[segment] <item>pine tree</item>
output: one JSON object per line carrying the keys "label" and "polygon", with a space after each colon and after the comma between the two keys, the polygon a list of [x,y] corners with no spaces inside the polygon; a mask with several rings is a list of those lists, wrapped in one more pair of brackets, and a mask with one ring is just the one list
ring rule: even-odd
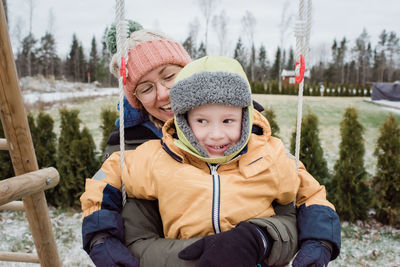
{"label": "pine tree", "polygon": [[295,64],[294,51],[292,47],[290,47],[289,53],[289,57],[286,65],[285,68],[289,70],[294,70],[295,68]]}
{"label": "pine tree", "polygon": [[182,45],[188,53],[192,59],[196,58],[196,44],[194,43],[191,35],[189,35],[183,43]]}
{"label": "pine tree", "polygon": [[248,78],[249,76],[252,81],[255,81],[255,72],[256,54],[256,50],[254,44],[252,44],[250,51],[250,59],[248,67],[247,76]]}
{"label": "pine tree", "polygon": [[277,51],[275,55],[275,59],[271,70],[271,78],[276,80],[280,79],[279,75],[280,69],[281,55],[281,51],[279,47],[278,47]]}
{"label": "pine tree", "polygon": [[107,36],[108,28],[106,28],[102,37],[101,41],[102,45],[101,55],[98,65],[97,63],[96,76],[96,80],[103,84],[104,85],[111,86],[111,84],[113,76],[108,69],[108,65],[111,60],[111,55],[109,49],[108,51],[106,40]]}
{"label": "pine tree", "polygon": [[60,175],[60,181],[53,191],[50,190],[50,194],[55,197],[49,200],[49,202],[57,206],[66,207],[79,207],[79,196],[84,192],[84,187],[85,179],[93,176],[95,172],[100,166],[95,150],[95,144],[89,131],[85,126],[81,132],[80,129],[80,119],[78,118],[79,110],[69,110],[65,109],[60,109],[61,125],[61,131],[59,139],[58,147],[57,168]]}
{"label": "pine tree", "polygon": [[101,145],[101,149],[102,153],[100,154],[104,154],[104,153],[109,135],[115,127],[115,120],[118,118],[119,114],[114,110],[107,109],[103,109],[101,112],[102,123],[100,127],[102,130],[103,135]]}
{"label": "pine tree", "polygon": [[32,141],[35,145],[35,137],[37,137],[38,136],[37,129],[35,121],[35,119],[32,113],[28,113],[27,116],[28,123],[32,139]]}
{"label": "pine tree", "polygon": [[76,139],[71,142],[70,159],[71,165],[69,169],[70,173],[74,175],[73,186],[68,193],[70,197],[70,201],[69,202],[71,207],[79,207],[80,203],[79,199],[84,191],[85,182],[86,178],[89,178],[93,176],[100,166],[99,165],[99,161],[95,152],[96,148],[94,143],[93,138],[89,131],[85,126],[80,134],[80,139]]}
{"label": "pine tree", "polygon": [[278,134],[280,130],[279,126],[276,121],[276,117],[275,113],[272,108],[265,108],[264,112],[265,114],[265,116],[269,123],[271,128],[271,136],[279,137]]}
{"label": "pine tree", "polygon": [[79,81],[83,82],[87,82],[88,80],[87,73],[88,69],[87,62],[84,52],[83,46],[81,45],[79,45],[78,54],[78,64],[80,69],[79,74]]}
{"label": "pine tree", "polygon": [[340,126],[341,138],[339,157],[334,166],[335,173],[332,179],[330,190],[330,198],[335,206],[338,213],[341,218],[348,221],[362,220],[366,218],[368,209],[370,206],[370,197],[369,188],[366,183],[367,173],[365,169],[363,159],[365,152],[363,135],[364,127],[359,123],[356,108],[347,108]]}
{"label": "pine tree", "polygon": [[376,215],[377,219],[383,223],[398,226],[400,225],[400,129],[393,114],[390,114],[385,121],[380,130],[380,137],[378,138],[374,154],[377,158],[377,169],[376,174],[373,180],[375,200]]}
{"label": "pine tree", "polygon": [[74,35],[73,33],[71,48],[66,60],[66,73],[68,77],[74,81],[79,81],[80,72],[79,57],[79,45],[78,40],[75,33]]}
{"label": "pine tree", "polygon": [[202,41],[198,49],[196,54],[196,58],[200,58],[206,56],[207,54],[206,48],[203,42]]}
{"label": "pine tree", "polygon": [[[32,114],[28,114],[28,121],[29,125],[36,156],[39,168],[52,167],[56,167],[56,135],[53,131],[54,122],[50,115],[40,112],[35,120]],[[57,193],[54,188],[45,191],[46,196],[48,203],[54,204],[57,197]]]}
{"label": "pine tree", "polygon": [[261,45],[259,51],[257,59],[257,67],[256,76],[258,81],[260,81],[264,82],[268,77],[268,70],[269,64],[267,56],[267,53],[264,45]]}
{"label": "pine tree", "polygon": [[46,33],[40,40],[40,46],[38,50],[37,49],[38,60],[38,64],[39,70],[37,71],[46,77],[53,76],[55,76],[58,72],[58,70],[57,70],[60,59],[58,57],[56,51],[55,40],[52,34],[47,32]]}
{"label": "pine tree", "polygon": [[97,72],[99,61],[99,57],[98,59],[96,40],[94,36],[93,36],[91,44],[90,58],[89,59],[88,71],[90,75],[90,79],[89,82],[96,81],[97,79]]}
{"label": "pine tree", "polygon": [[[14,173],[12,162],[10,156],[9,151],[0,150],[0,180],[6,179],[11,177],[15,176]],[[5,134],[4,133],[2,123],[0,123],[0,138],[5,138]]]}
{"label": "pine tree", "polygon": [[40,112],[37,117],[36,122],[36,128],[37,137],[35,137],[35,149],[39,168],[49,167],[51,166],[56,167],[56,142],[57,140],[56,135],[53,130],[54,126],[54,121],[50,115],[43,112]]}
{"label": "pine tree", "polygon": [[234,59],[236,59],[242,66],[245,69],[247,65],[246,55],[244,46],[242,41],[240,37],[239,37],[237,42],[236,45],[234,52]]}
{"label": "pine tree", "polygon": [[[58,142],[58,146],[57,167],[60,177],[60,182],[54,189],[54,194],[57,196],[52,203],[51,199],[49,202],[57,206],[70,207],[75,203],[74,194],[77,190],[75,188],[76,181],[80,177],[76,177],[75,164],[74,158],[71,157],[72,141],[81,139],[80,126],[80,121],[78,117],[79,110],[68,110],[64,108],[59,110],[61,121],[61,130]],[[49,190],[50,193],[53,193],[53,190]]]}
{"label": "pine tree", "polygon": [[[326,184],[329,178],[329,174],[326,161],[323,155],[323,150],[320,142],[318,124],[318,117],[309,111],[302,119],[300,142],[300,147],[299,156],[300,160],[305,166],[308,172],[321,184]],[[296,137],[296,130],[292,133],[291,144],[291,152],[294,156],[295,153]]]}
{"label": "pine tree", "polygon": [[37,59],[35,52],[35,46],[37,42],[38,41],[34,38],[33,34],[30,34],[24,38],[21,45],[22,49],[21,53],[17,55],[17,59],[18,73],[20,77],[31,76],[35,75],[36,74],[35,69],[35,63]]}

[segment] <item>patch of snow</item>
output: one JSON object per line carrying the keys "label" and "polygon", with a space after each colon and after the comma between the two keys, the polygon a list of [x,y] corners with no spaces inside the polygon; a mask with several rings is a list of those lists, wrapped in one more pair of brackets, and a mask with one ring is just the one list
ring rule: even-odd
{"label": "patch of snow", "polygon": [[24,77],[19,80],[22,94],[25,104],[33,104],[39,102],[50,103],[70,99],[103,96],[115,95],[119,93],[119,88],[99,88],[99,83],[97,82],[90,83],[72,82],[61,80],[47,79],[41,76],[37,76],[33,77]]}
{"label": "patch of snow", "polygon": [[[50,209],[50,216],[58,250],[63,266],[94,266],[94,265],[87,254],[82,248],[81,225],[82,224],[81,213],[66,211],[62,211],[55,209]],[[12,212],[0,211],[0,232],[2,233],[0,239],[0,251],[20,252],[29,253],[36,253],[36,249],[33,243],[33,239],[29,229],[29,225],[24,212]],[[31,263],[5,262],[0,262],[0,266],[31,267],[36,267],[40,265]]]}
{"label": "patch of snow", "polygon": [[38,102],[42,102],[49,103],[69,99],[86,97],[107,96],[111,95],[115,95],[119,93],[119,88],[102,88],[100,89],[89,90],[77,91],[72,90],[69,92],[58,92],[46,93],[32,92],[34,93],[23,94],[23,98],[25,103],[32,104]]}
{"label": "patch of snow", "polygon": [[[342,222],[341,226],[342,230],[342,242],[341,253],[337,259],[329,263],[329,266],[385,266],[400,267],[400,230],[389,226],[385,226],[373,220],[365,222],[360,222],[354,223]],[[50,208],[50,216],[60,257],[64,266],[94,266],[89,257],[82,248],[81,225],[82,221],[80,212],[61,210]],[[0,216],[0,251],[29,252],[36,252],[30,232],[27,221],[23,212],[13,212],[1,211]],[[24,263],[0,262],[0,266],[8,266],[23,267],[30,266],[35,267],[39,264]]]}

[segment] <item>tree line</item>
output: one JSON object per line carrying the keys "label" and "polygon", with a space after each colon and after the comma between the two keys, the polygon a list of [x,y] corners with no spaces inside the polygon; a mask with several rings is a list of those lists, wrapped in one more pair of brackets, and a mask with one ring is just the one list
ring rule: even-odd
{"label": "tree line", "polygon": [[[294,15],[289,13],[290,1],[285,1],[282,7],[281,20],[279,25],[280,39],[279,45],[275,51],[267,51],[264,44],[257,45],[254,40],[257,21],[254,15],[247,10],[240,19],[241,32],[232,50],[228,40],[230,19],[224,8],[220,9],[218,0],[197,0],[197,5],[203,18],[204,37],[198,38],[201,23],[196,16],[188,25],[188,36],[181,42],[193,60],[209,54],[209,31],[214,32],[217,39],[217,45],[212,54],[234,57],[242,64],[250,81],[257,82],[278,81],[279,92],[283,91],[280,77],[283,69],[293,70],[295,65],[295,52],[293,48],[285,48],[285,40]],[[341,40],[332,40],[329,52],[320,48],[311,48],[311,58],[317,59],[310,67],[310,77],[308,81],[310,84],[323,83],[346,85],[345,87],[364,87],[373,82],[393,82],[400,79],[400,38],[396,32],[383,29],[379,36],[377,44],[373,45],[367,29],[363,29],[360,35],[352,42],[344,36]],[[50,26],[44,35],[38,39],[32,34],[32,20],[34,5],[30,0],[30,31],[20,42],[15,50],[15,58],[19,77],[39,75],[78,82],[91,82],[96,81],[105,86],[117,86],[117,81],[107,69],[112,55],[107,48],[106,42],[107,26],[100,41],[101,49],[99,50],[96,38],[92,38],[88,56],[82,42],[73,34],[69,51],[65,58],[59,58],[56,48],[56,42]],[[50,11],[49,24],[54,23],[54,15]],[[2,0],[5,11],[7,17],[7,0]],[[268,54],[273,55],[273,60],[268,59]],[[329,54],[330,58],[325,57]]]}
{"label": "tree line", "polygon": [[101,41],[102,48],[98,51],[98,46],[95,37],[92,38],[90,51],[89,55],[86,56],[84,46],[73,33],[70,49],[65,59],[61,59],[57,54],[56,47],[56,41],[52,33],[47,32],[40,39],[36,39],[32,33],[22,39],[20,47],[16,50],[16,56],[15,60],[19,77],[42,75],[45,77],[53,77],[57,79],[65,79],[74,82],[92,82],[96,81],[105,86],[117,85],[117,80],[109,73],[108,66],[111,59],[111,55],[107,48],[105,37],[108,29],[107,28]]}
{"label": "tree line", "polygon": [[[308,83],[312,84],[319,83],[367,87],[373,82],[393,82],[400,79],[400,59],[399,55],[400,49],[400,40],[396,33],[383,30],[379,37],[379,43],[373,48],[365,28],[352,48],[349,41],[344,37],[340,42],[333,40],[331,48],[331,59],[325,62],[321,61],[311,67]],[[48,32],[38,40],[31,33],[23,39],[19,48],[16,53],[16,64],[19,77],[41,75],[58,79],[65,79],[75,82],[91,82],[96,81],[105,86],[116,85],[116,79],[109,73],[108,66],[111,59],[111,55],[107,48],[105,37],[108,29],[106,29],[101,41],[101,50],[99,51],[96,39],[92,38],[89,55],[86,55],[84,47],[75,34],[73,35],[69,52],[65,59],[61,59],[57,54],[54,36]],[[268,58],[268,52],[262,43],[257,49],[254,44],[250,48],[246,46],[240,36],[231,55],[242,64],[251,82],[267,82],[278,81],[282,69],[294,70],[295,54],[293,48],[285,49],[278,47],[272,64]],[[199,58],[208,54],[204,41],[198,47],[190,34],[182,44],[193,59]]]}

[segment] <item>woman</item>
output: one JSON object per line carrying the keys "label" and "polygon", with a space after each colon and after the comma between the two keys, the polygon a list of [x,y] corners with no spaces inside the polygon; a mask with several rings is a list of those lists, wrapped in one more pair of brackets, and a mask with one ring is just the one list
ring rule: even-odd
{"label": "woman", "polygon": [[[181,68],[190,62],[190,57],[180,44],[169,39],[163,35],[145,30],[140,30],[131,34],[128,45],[129,57],[127,65],[128,75],[127,84],[124,90],[129,105],[125,105],[125,137],[126,149],[132,149],[150,139],[161,139],[161,127],[166,120],[173,117],[169,96],[169,89],[172,85],[174,79]],[[122,210],[125,228],[125,243],[134,256],[140,260],[140,266],[193,266],[194,263],[181,260],[177,256],[180,251],[200,238],[195,238],[186,240],[164,239],[162,225],[157,202],[128,198],[126,204]],[[297,250],[296,210],[292,205],[275,207],[276,216],[269,218],[258,218],[250,221],[262,228],[273,240],[270,254],[268,258],[268,265],[281,265],[289,262]],[[120,248],[117,254],[112,250],[119,246],[112,245],[106,246],[110,235],[121,236],[119,227],[109,226],[97,226],[85,231],[85,220],[93,214],[85,218],[83,229],[84,248],[89,252],[95,245],[104,246],[104,253],[97,253],[96,256],[113,255],[115,263],[124,263],[125,255],[121,255],[121,259],[115,255],[122,254]],[[110,136],[106,150],[106,157],[114,151],[119,151],[119,130],[115,129]],[[114,56],[110,66],[112,73],[116,76],[120,75],[116,56]],[[121,206],[116,211],[120,210]]]}

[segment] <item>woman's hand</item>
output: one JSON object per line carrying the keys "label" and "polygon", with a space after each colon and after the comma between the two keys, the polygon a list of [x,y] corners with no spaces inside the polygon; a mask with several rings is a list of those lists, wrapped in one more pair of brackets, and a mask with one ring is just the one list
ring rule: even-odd
{"label": "woman's hand", "polygon": [[268,247],[268,242],[264,233],[254,224],[246,222],[241,222],[234,228],[228,231],[205,237],[194,243],[183,250],[179,254],[179,258],[186,260],[192,260],[199,259],[195,267],[206,267],[229,266],[245,267],[254,266],[263,261],[267,253]]}

